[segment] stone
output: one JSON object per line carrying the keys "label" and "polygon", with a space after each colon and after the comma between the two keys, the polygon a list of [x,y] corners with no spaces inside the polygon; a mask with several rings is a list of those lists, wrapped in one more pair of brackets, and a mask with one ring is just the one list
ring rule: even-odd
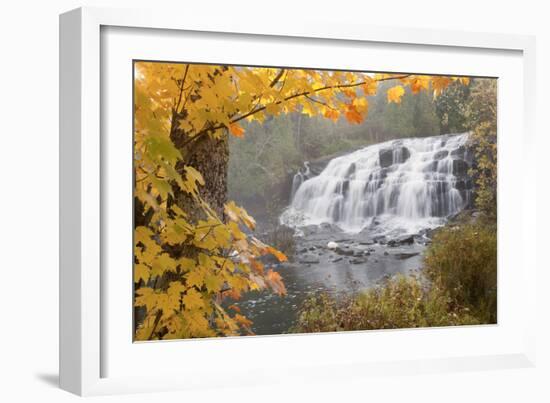
{"label": "stone", "polygon": [[[395,148],[388,148],[379,150],[379,164],[382,168],[386,168],[396,163],[402,163],[406,161],[410,158],[410,151],[406,147],[402,146],[398,146]],[[394,154],[396,158],[395,157],[396,161],[394,161]]]}
{"label": "stone", "polygon": [[404,245],[410,245],[414,243],[414,236],[412,235],[407,235],[388,241],[388,246],[395,247],[395,246]]}
{"label": "stone", "polygon": [[453,159],[452,171],[453,175],[458,176],[466,176],[468,172],[469,166],[464,160],[459,159],[455,159],[454,161]]}
{"label": "stone", "polygon": [[340,255],[347,256],[353,256],[354,252],[353,250],[346,250],[339,247],[335,249],[335,253],[336,253]]}
{"label": "stone", "polygon": [[395,257],[400,260],[404,260],[418,255],[421,253],[417,252],[411,252],[409,253],[398,253],[394,254]]}
{"label": "stone", "polygon": [[380,150],[379,151],[379,163],[382,168],[390,167],[393,163],[393,150],[391,149],[382,149]]}
{"label": "stone", "polygon": [[313,257],[304,257],[303,259],[299,260],[299,263],[304,264],[316,264],[320,263],[319,259],[316,259],[318,258],[311,256]]}
{"label": "stone", "polygon": [[446,150],[441,150],[437,152],[436,152],[433,157],[434,160],[440,160],[448,156],[449,154],[450,153]]}

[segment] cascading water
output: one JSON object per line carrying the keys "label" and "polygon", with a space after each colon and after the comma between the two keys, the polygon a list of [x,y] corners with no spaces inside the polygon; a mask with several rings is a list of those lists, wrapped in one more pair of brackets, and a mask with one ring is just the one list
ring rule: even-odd
{"label": "cascading water", "polygon": [[425,228],[432,228],[442,224],[448,216],[458,212],[470,203],[472,187],[468,172],[472,162],[466,147],[468,134],[461,134],[396,140],[370,146],[331,160],[319,175],[307,178],[302,172],[293,184],[291,204],[281,217],[281,222],[287,225],[302,225],[332,223],[349,232],[357,232],[367,227],[376,228],[377,232],[413,233]]}
{"label": "cascading water", "polygon": [[291,190],[290,201],[292,203],[294,196],[301,185],[304,181],[312,177],[311,171],[309,166],[309,162],[305,161],[307,162],[304,162],[304,169],[300,169],[294,176],[293,178]]}

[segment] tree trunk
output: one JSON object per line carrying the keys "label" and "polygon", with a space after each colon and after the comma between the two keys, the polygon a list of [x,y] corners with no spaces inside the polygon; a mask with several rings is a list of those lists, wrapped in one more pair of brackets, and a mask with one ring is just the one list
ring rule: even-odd
{"label": "tree trunk", "polygon": [[[183,160],[177,164],[176,169],[183,175],[185,166],[191,166],[201,173],[205,181],[205,185],[199,187],[199,194],[222,219],[224,218],[224,206],[227,201],[227,180],[229,153],[228,139],[226,134],[222,135],[220,139],[216,139],[206,135],[183,147],[180,146],[188,137],[184,135],[181,130],[172,130],[171,139],[182,154]],[[190,196],[186,193],[176,190],[174,193],[175,199],[175,203],[184,211],[189,214],[190,219],[195,222],[206,217],[200,208]]]}

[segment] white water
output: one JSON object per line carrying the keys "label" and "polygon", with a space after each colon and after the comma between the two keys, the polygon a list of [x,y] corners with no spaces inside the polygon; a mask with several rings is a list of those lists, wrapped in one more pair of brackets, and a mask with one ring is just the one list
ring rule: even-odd
{"label": "white water", "polygon": [[297,226],[326,223],[332,223],[349,232],[357,232],[368,226],[380,233],[415,233],[425,228],[432,228],[443,224],[447,216],[458,212],[468,204],[471,191],[464,183],[468,180],[466,172],[470,162],[464,159],[464,146],[467,140],[467,134],[460,134],[398,140],[372,145],[332,160],[318,176],[307,179],[303,172],[294,177],[292,202],[281,218],[281,222],[286,225]]}

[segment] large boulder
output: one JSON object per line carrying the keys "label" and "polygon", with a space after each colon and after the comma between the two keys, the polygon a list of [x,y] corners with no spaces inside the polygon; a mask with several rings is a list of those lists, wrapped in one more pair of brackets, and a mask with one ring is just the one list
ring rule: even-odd
{"label": "large boulder", "polygon": [[386,168],[392,165],[393,163],[393,150],[391,149],[382,149],[380,150],[379,151],[379,163],[382,168]]}
{"label": "large boulder", "polygon": [[433,157],[434,160],[440,160],[448,156],[449,152],[448,150],[440,150],[435,153]]}
{"label": "large boulder", "polygon": [[456,160],[453,160],[452,172],[455,176],[459,177],[463,176],[467,176],[469,167],[468,163],[463,160],[459,159],[454,159]]}
{"label": "large boulder", "polygon": [[[395,148],[388,148],[379,150],[379,163],[382,168],[386,168],[390,166],[395,163],[402,163],[406,161],[410,158],[410,152],[405,146],[399,146]],[[394,159],[394,154],[395,156],[395,162]]]}

